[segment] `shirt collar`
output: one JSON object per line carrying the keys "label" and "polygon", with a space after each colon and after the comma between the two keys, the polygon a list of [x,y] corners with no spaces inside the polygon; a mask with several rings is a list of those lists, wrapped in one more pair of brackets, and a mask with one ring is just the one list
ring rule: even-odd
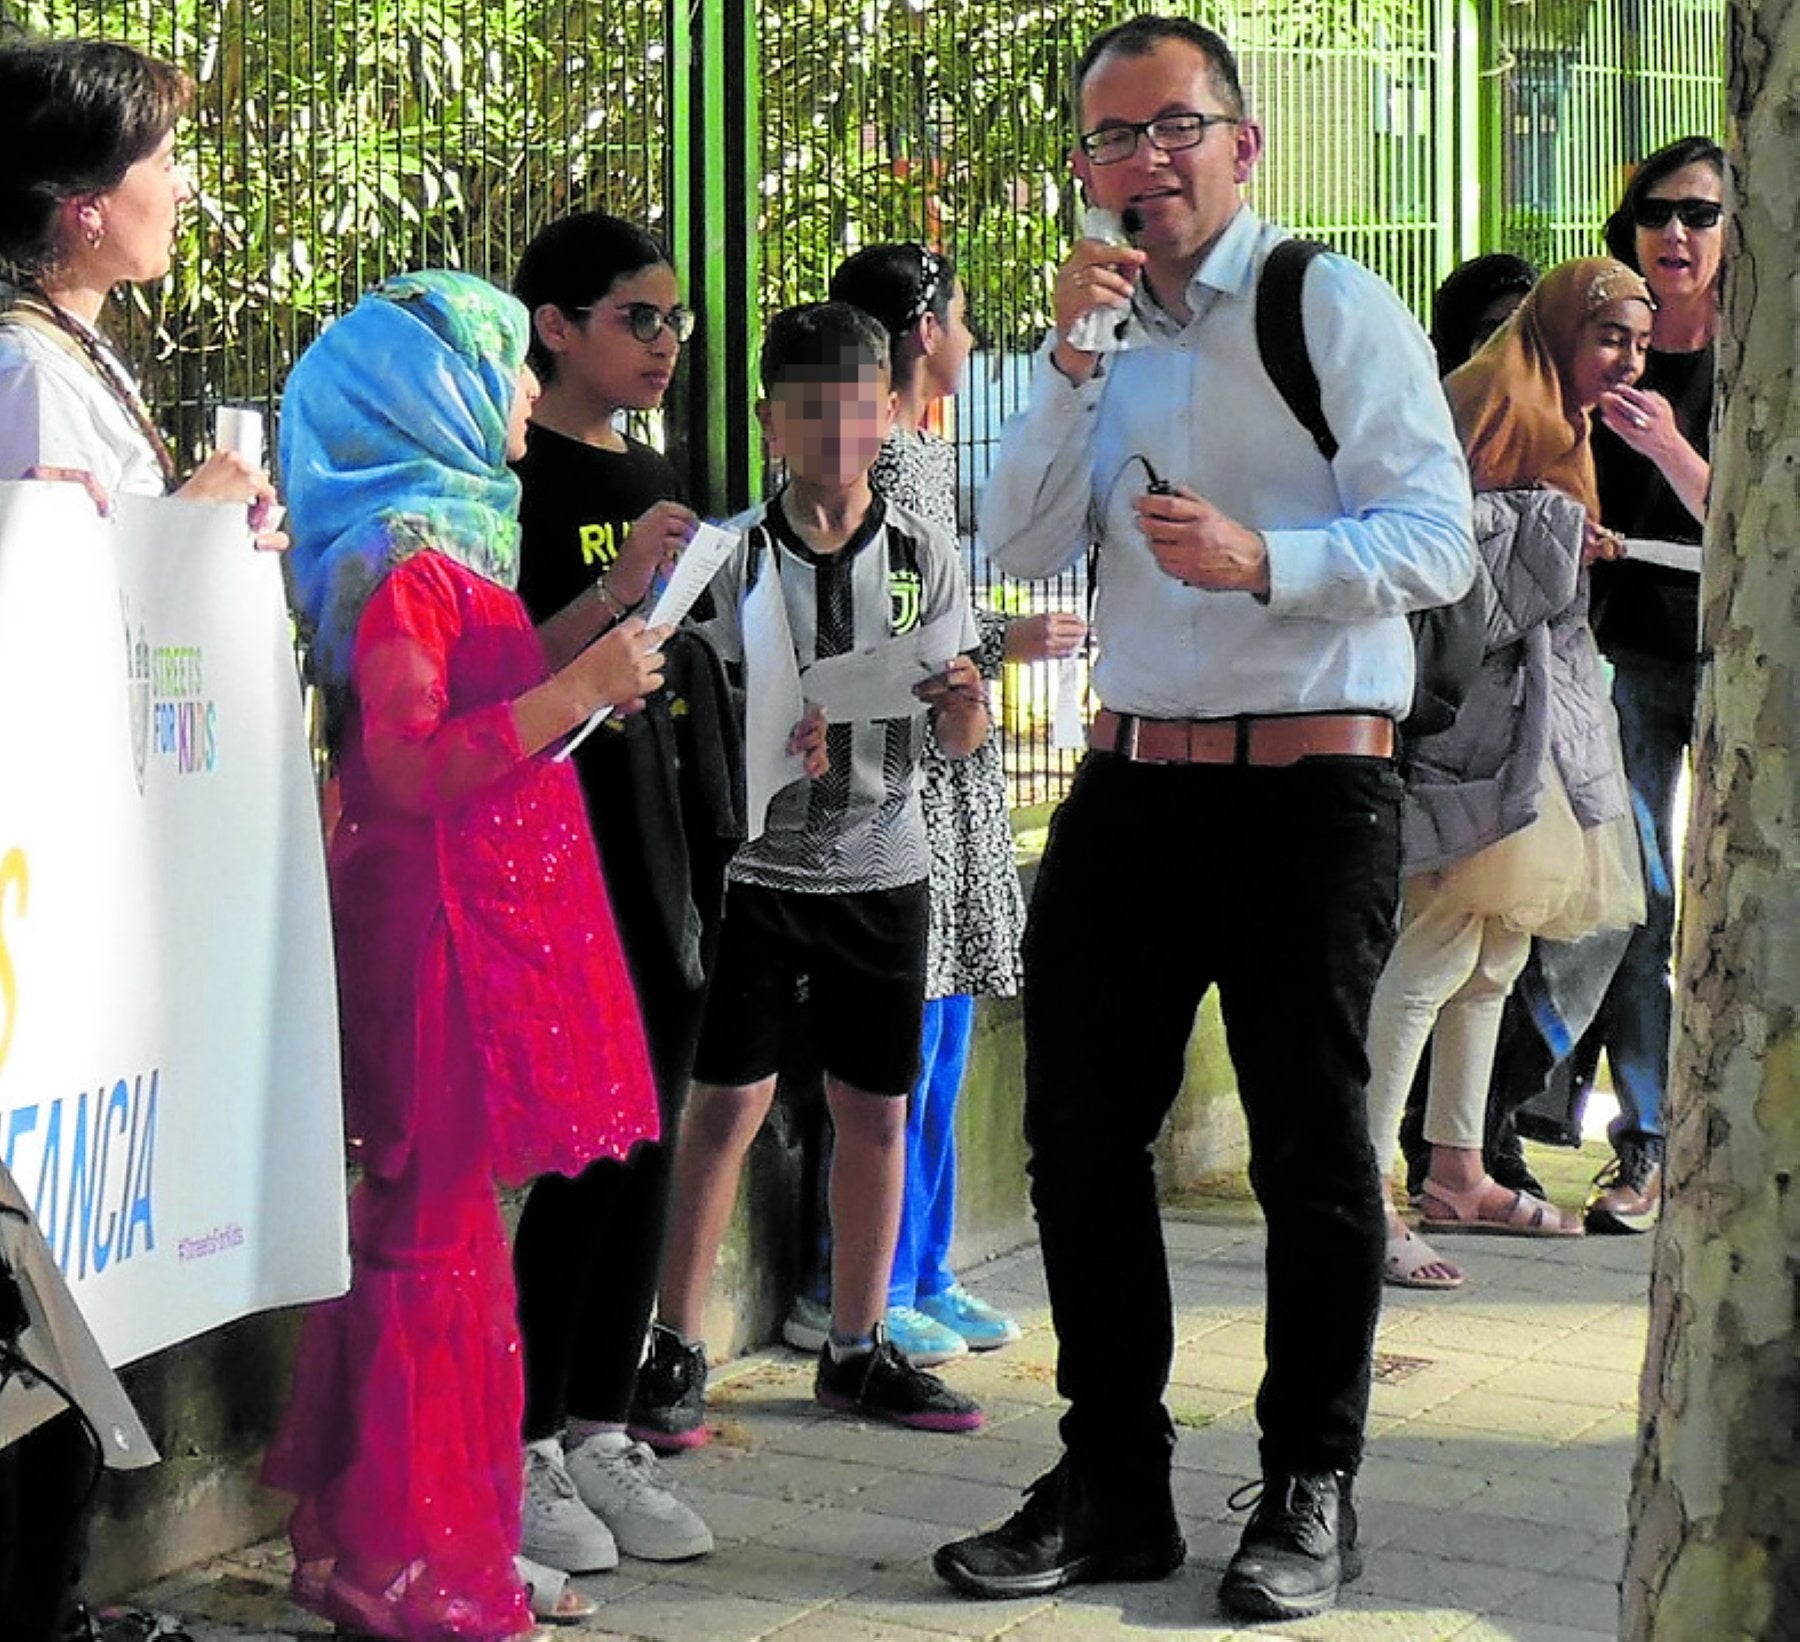
{"label": "shirt collar", "polygon": [[[1247,295],[1255,280],[1255,254],[1261,231],[1261,221],[1247,205],[1240,205],[1192,276],[1184,294],[1190,314],[1196,316],[1209,309],[1217,294]],[[1141,286],[1135,300],[1142,320],[1160,329],[1179,329],[1172,315],[1155,300],[1147,286]]]}

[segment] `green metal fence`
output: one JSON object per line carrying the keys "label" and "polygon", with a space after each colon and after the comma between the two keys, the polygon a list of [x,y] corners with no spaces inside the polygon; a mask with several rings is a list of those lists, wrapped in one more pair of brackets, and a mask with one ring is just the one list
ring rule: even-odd
{"label": "green metal fence", "polygon": [[[199,88],[188,148],[204,198],[167,288],[133,296],[123,317],[149,393],[183,449],[196,450],[219,401],[274,400],[289,364],[320,325],[386,271],[447,262],[505,281],[531,232],[567,209],[597,205],[643,222],[666,238],[703,319],[665,422],[696,497],[715,512],[744,504],[762,482],[750,405],[760,318],[781,304],[819,297],[844,254],[882,238],[924,238],[957,256],[983,346],[946,424],[958,447],[965,518],[1046,323],[1050,279],[1074,231],[1067,82],[1074,57],[1093,32],[1143,7],[1115,0],[181,0],[0,0],[0,21],[34,30],[126,38],[187,66]],[[1677,136],[1722,127],[1725,0],[1232,0],[1185,10],[1224,30],[1240,54],[1248,98],[1269,139],[1250,197],[1263,212],[1336,245],[1383,273],[1421,314],[1437,281],[1461,257],[1505,245],[1546,264],[1592,250],[1631,160]],[[1047,748],[1048,683],[1024,673],[1007,681],[1008,759],[1021,803],[1054,795],[1071,761]],[[979,597],[1009,608],[1026,599],[1081,602],[1076,578],[1038,592],[996,586],[971,537],[965,546]]]}

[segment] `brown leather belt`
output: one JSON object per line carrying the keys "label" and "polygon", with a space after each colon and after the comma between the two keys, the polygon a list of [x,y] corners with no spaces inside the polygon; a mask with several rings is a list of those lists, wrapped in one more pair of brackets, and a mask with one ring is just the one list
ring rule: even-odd
{"label": "brown leather belt", "polygon": [[1316,757],[1356,757],[1391,759],[1396,745],[1394,721],[1377,714],[1349,713],[1242,717],[1231,719],[1191,720],[1148,719],[1103,708],[1096,713],[1089,732],[1089,747],[1136,762],[1166,764],[1213,764],[1281,767]]}

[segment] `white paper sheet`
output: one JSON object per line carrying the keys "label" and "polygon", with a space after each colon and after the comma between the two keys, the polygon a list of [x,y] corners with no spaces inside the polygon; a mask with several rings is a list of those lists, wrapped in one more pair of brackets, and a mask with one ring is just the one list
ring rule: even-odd
{"label": "white paper sheet", "polygon": [[912,716],[928,709],[912,692],[917,684],[944,671],[958,653],[963,630],[960,612],[952,612],[911,632],[855,652],[818,661],[806,670],[801,679],[806,699],[822,708],[829,722],[842,723]]}
{"label": "white paper sheet", "polygon": [[[740,540],[737,534],[701,522],[683,550],[670,577],[645,620],[650,627],[680,623]],[[555,761],[565,761],[615,710],[610,704],[599,708],[564,744],[554,756]]]}
{"label": "white paper sheet", "polygon": [[746,691],[745,753],[746,763],[747,837],[751,842],[762,835],[770,801],[783,788],[806,775],[804,758],[788,751],[788,740],[806,710],[793,641],[778,575],[768,571],[759,577],[744,601],[740,615]]}
{"label": "white paper sheet", "polygon": [[1052,747],[1057,750],[1077,750],[1085,747],[1086,739],[1083,709],[1086,692],[1085,669],[1079,657],[1065,657],[1056,661],[1055,694],[1051,740]]}
{"label": "white paper sheet", "polygon": [[1702,564],[1702,549],[1699,544],[1679,543],[1650,539],[1626,538],[1626,559],[1699,575]]}

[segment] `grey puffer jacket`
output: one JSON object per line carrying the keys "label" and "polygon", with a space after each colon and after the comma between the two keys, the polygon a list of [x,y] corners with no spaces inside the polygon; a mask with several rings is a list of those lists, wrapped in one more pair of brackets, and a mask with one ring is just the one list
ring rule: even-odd
{"label": "grey puffer jacket", "polygon": [[1581,566],[1585,513],[1579,504],[1556,490],[1483,492],[1475,495],[1474,528],[1488,632],[1484,666],[1448,730],[1408,743],[1402,837],[1405,874],[1441,869],[1526,826],[1536,816],[1543,756],[1548,746],[1581,826],[1591,827],[1625,814],[1628,805],[1609,690],[1587,619],[1587,578]]}

